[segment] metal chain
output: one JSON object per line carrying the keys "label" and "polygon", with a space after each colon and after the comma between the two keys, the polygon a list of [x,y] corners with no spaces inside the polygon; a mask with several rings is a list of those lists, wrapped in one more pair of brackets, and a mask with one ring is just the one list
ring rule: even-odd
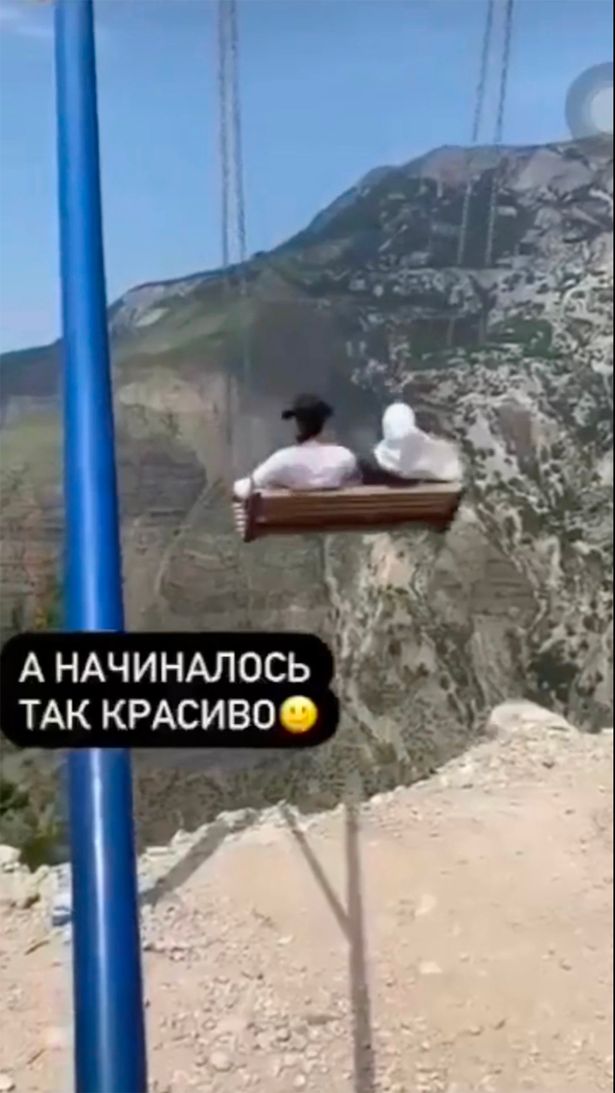
{"label": "metal chain", "polygon": [[[239,68],[239,38],[236,0],[218,0],[218,15],[220,141],[222,168],[222,257],[226,273],[233,262],[237,262],[236,275],[240,298],[239,317],[242,369],[242,387],[244,398],[251,388],[252,362],[247,310],[249,296],[245,268],[247,256],[247,240],[243,161],[243,144]],[[227,372],[226,403],[227,435],[229,439],[229,462],[233,463],[234,449],[233,423],[235,410],[233,378],[229,368]],[[254,596],[250,556],[241,558],[240,567],[245,570],[248,626],[252,624]],[[248,441],[251,437],[249,406],[244,406],[244,430],[248,430]],[[249,455],[253,445],[248,442]]]}
{"label": "metal chain", "polygon": [[[244,398],[244,430],[247,435],[247,446],[252,466],[255,457],[252,424],[253,419],[249,402],[252,386],[252,356],[249,326],[249,285],[246,277],[247,241],[244,176],[242,119],[241,110],[239,42],[237,4],[236,0],[228,0],[229,6],[231,75],[231,109],[233,144],[233,175],[239,267],[238,272],[240,303],[239,326],[241,345],[242,373],[242,390]],[[254,610],[254,580],[251,554],[245,560],[247,622],[249,627],[253,626]]]}
{"label": "metal chain", "polygon": [[[232,164],[239,266],[238,275],[240,298],[240,331],[242,346],[242,386],[244,395],[249,397],[252,381],[252,357],[248,326],[249,287],[245,273],[245,265],[247,258],[247,233],[246,224],[241,101],[239,71],[239,42],[237,8],[236,0],[228,0],[229,15],[231,106],[233,163]],[[251,421],[250,408],[246,406],[247,426],[250,430]],[[249,435],[249,453],[253,456],[251,439]]]}
{"label": "metal chain", "polygon": [[[488,66],[493,30],[495,0],[487,0],[487,8],[480,56],[479,73],[476,90],[475,103],[470,142],[473,148],[478,144],[483,116],[486,93]],[[466,254],[471,204],[474,188],[474,180],[470,175],[464,194],[456,260],[456,265],[461,268]],[[447,334],[447,347],[451,349],[454,339],[456,323],[454,316],[449,323]]]}
{"label": "metal chain", "polygon": [[237,8],[236,0],[228,0],[229,27],[231,109],[233,152],[233,178],[239,263],[245,262],[247,255],[245,202],[243,160],[243,143],[239,70],[239,46]]}
{"label": "metal chain", "polygon": [[[498,106],[493,144],[496,150],[501,149],[502,142],[509,76],[514,10],[514,0],[506,0],[504,37]],[[492,263],[495,234],[499,185],[499,161],[494,168],[491,190],[485,259],[485,266],[489,267]]]}
{"label": "metal chain", "polygon": [[[230,234],[230,165],[229,126],[228,122],[230,93],[228,8],[224,0],[218,0],[217,10],[218,48],[218,78],[219,140],[221,220],[221,260],[224,274],[223,291],[228,296],[229,286],[227,275],[231,257]],[[227,368],[225,380],[224,411],[224,424],[226,447],[228,454],[228,461],[232,469],[234,444],[232,407],[233,395],[232,373]]]}
{"label": "metal chain", "polygon": [[[492,37],[495,0],[488,0],[485,25],[481,51],[479,75],[476,92],[475,108],[471,134],[471,144],[474,148],[478,142],[483,114],[485,100],[488,63]],[[457,265],[461,266],[465,257],[471,198],[473,193],[473,178],[469,179],[465,192],[457,258]]]}
{"label": "metal chain", "polygon": [[228,33],[227,6],[224,0],[218,0],[217,12],[218,32],[218,85],[219,107],[219,149],[221,180],[221,255],[222,265],[225,272],[230,262],[230,227],[229,218],[230,166],[228,130],[229,80],[228,64],[229,52],[227,47]]}

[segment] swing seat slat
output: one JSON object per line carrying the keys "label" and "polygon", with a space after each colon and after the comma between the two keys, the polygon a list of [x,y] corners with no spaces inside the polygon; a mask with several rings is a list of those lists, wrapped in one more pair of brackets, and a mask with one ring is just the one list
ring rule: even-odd
{"label": "swing seat slat", "polygon": [[320,491],[294,491],[280,490],[256,491],[245,501],[234,500],[233,507],[236,530],[245,543],[267,536],[311,533],[366,532],[413,524],[421,525],[442,532],[447,530],[454,519],[463,495],[463,486],[459,483],[431,482],[400,487],[380,486],[357,486],[344,489]]}

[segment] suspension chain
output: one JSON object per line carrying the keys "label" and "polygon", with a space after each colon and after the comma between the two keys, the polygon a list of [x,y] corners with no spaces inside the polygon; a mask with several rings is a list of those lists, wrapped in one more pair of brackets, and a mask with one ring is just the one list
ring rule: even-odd
{"label": "suspension chain", "polygon": [[[495,0],[487,0],[487,11],[481,51],[479,75],[476,92],[475,107],[471,135],[471,144],[474,148],[478,143],[483,115],[485,99],[489,57],[493,30]],[[457,265],[461,266],[465,257],[471,200],[473,193],[473,179],[470,178],[465,190],[457,258]]]}
{"label": "suspension chain", "polygon": [[[498,105],[494,138],[494,147],[499,150],[502,144],[509,75],[514,9],[514,0],[506,0],[504,38]],[[490,199],[485,260],[485,266],[489,267],[492,263],[495,238],[495,232],[497,212],[497,203],[499,187],[499,163],[496,163],[493,174]]]}
{"label": "suspension chain", "polygon": [[222,263],[225,270],[234,261],[245,262],[247,254],[247,244],[243,166],[243,146],[239,80],[239,50],[237,8],[236,0],[218,0],[217,8],[218,22],[218,84],[219,106],[219,148],[221,171],[222,235]]}
{"label": "suspension chain", "polygon": [[[493,31],[495,0],[487,0],[487,6],[480,58],[479,73],[476,90],[474,111],[471,134],[471,146],[474,147],[478,144],[483,116],[486,94],[488,67]],[[471,205],[474,188],[474,180],[470,174],[464,193],[456,263],[458,267],[462,266],[466,255]],[[453,315],[449,323],[447,334],[447,345],[449,349],[453,346],[456,323],[456,319]]]}
{"label": "suspension chain", "polygon": [[217,12],[218,34],[218,87],[219,109],[219,151],[221,178],[221,261],[225,272],[230,263],[230,158],[228,121],[229,103],[229,89],[228,8],[224,0],[218,0]]}
{"label": "suspension chain", "polygon": [[[227,279],[227,289],[231,289],[228,274],[231,264],[237,263],[236,276],[239,289],[239,328],[241,351],[241,387],[245,398],[251,387],[252,362],[247,310],[248,286],[245,274],[245,264],[247,257],[247,240],[243,161],[243,144],[239,68],[239,44],[237,0],[218,0],[218,53],[219,122],[222,204],[222,260]],[[234,464],[234,418],[238,401],[234,398],[235,388],[231,371],[227,366],[226,387],[226,425],[229,464]],[[250,556],[240,559],[240,570],[245,569],[247,618],[250,627],[253,614],[253,586]],[[244,410],[244,431],[251,437],[249,405]],[[251,456],[252,443],[248,442],[248,448]]]}
{"label": "suspension chain", "polygon": [[239,46],[237,8],[236,0],[227,0],[229,16],[229,46],[232,132],[233,166],[233,181],[235,204],[238,253],[239,262],[244,263],[247,256],[246,225],[243,156],[243,142],[239,77]]}
{"label": "suspension chain", "polygon": [[[231,157],[229,135],[229,110],[231,93],[229,63],[229,32],[228,7],[224,0],[218,0],[217,11],[218,51],[218,92],[221,225],[221,260],[224,274],[223,289],[225,295],[229,296],[229,286],[227,274],[231,259],[230,204],[231,182]],[[231,372],[227,367],[224,388],[224,425],[227,456],[232,471],[234,446],[233,421],[232,407],[233,403],[233,386]]]}
{"label": "suspension chain", "polygon": [[[240,327],[242,366],[242,388],[245,397],[250,395],[252,381],[252,357],[248,326],[248,307],[249,299],[248,284],[245,274],[245,265],[247,258],[247,233],[246,224],[241,101],[239,73],[239,42],[237,8],[237,0],[227,0],[229,8],[229,20],[231,84],[231,107],[233,162],[233,183],[236,217],[236,229],[239,266],[238,275],[240,298]],[[246,405],[247,429],[251,426],[250,407]],[[248,445],[251,457],[253,445],[251,441]]]}
{"label": "suspension chain", "polygon": [[[237,8],[237,0],[218,0],[218,46],[219,132],[221,175],[222,264],[226,273],[233,262],[237,263],[236,278],[239,289],[240,303],[239,330],[241,343],[242,387],[245,395],[249,390],[251,381],[251,349],[248,336],[246,311],[248,290],[244,267],[247,257],[247,242],[243,158],[243,142],[239,77],[239,42]],[[232,454],[233,444],[233,381],[229,370],[226,387],[227,438]]]}

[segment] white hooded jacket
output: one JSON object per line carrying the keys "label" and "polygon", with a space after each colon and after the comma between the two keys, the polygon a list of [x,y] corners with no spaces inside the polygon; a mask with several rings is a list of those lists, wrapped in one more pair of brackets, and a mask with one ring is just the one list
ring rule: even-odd
{"label": "white hooded jacket", "polygon": [[380,467],[384,470],[408,479],[432,480],[445,482],[461,480],[463,472],[457,447],[449,441],[432,437],[417,428],[414,412],[407,404],[399,402],[389,406],[382,417],[383,440],[374,448],[374,455]]}

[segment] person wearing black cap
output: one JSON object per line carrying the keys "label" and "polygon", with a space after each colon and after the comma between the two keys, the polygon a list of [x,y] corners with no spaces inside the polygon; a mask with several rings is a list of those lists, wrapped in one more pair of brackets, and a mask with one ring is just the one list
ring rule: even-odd
{"label": "person wearing black cap", "polygon": [[271,489],[308,490],[337,489],[359,480],[357,461],[350,449],[324,440],[321,434],[326,423],[333,414],[332,408],[316,395],[299,395],[281,415],[284,420],[294,419],[296,431],[295,444],[277,451],[253,471],[252,475],[235,482],[233,492],[237,499],[244,500],[255,490]]}

